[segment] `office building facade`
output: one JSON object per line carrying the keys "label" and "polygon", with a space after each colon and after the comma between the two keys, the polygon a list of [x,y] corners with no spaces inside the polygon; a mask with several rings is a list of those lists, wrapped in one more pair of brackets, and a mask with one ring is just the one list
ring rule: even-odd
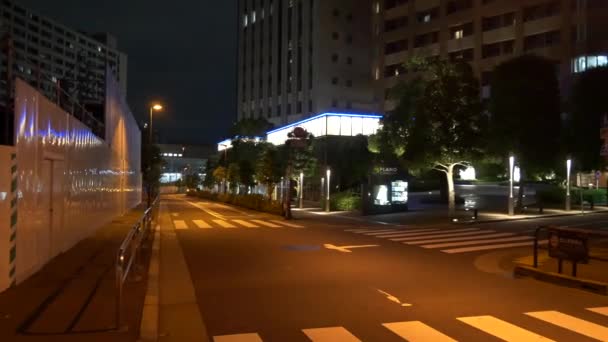
{"label": "office building facade", "polygon": [[12,1],[0,0],[0,38],[2,42],[2,52],[0,56],[0,104],[4,107],[9,103],[10,79],[17,77],[23,79],[54,102],[89,126],[100,132],[104,131],[103,127],[106,84],[106,74],[109,70],[118,82],[121,91],[126,97],[127,85],[127,55],[117,50],[116,39],[108,34],[86,34],[61,24],[49,18],[40,15]]}
{"label": "office building facade", "polygon": [[371,0],[239,0],[238,7],[239,26],[238,55],[238,119],[251,118],[264,118],[278,126],[298,121],[325,112],[368,112],[374,109],[371,70]]}
{"label": "office building facade", "polygon": [[567,92],[574,75],[589,68],[608,64],[608,26],[605,22],[608,17],[608,1],[599,0],[384,0],[375,0],[373,4],[372,25],[374,44],[373,70],[375,83],[375,97],[380,105],[379,110],[391,110],[395,104],[386,99],[387,90],[408,76],[403,64],[411,56],[429,57],[434,56],[444,59],[469,61],[481,83],[483,99],[489,97],[492,71],[499,63],[522,54],[534,54],[545,57],[555,62],[563,91]]}

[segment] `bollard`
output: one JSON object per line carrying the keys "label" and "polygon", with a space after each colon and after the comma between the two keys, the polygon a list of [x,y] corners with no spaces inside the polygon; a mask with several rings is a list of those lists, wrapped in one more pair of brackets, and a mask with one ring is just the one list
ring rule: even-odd
{"label": "bollard", "polygon": [[542,203],[539,203],[539,214],[543,214],[544,210]]}
{"label": "bollard", "polygon": [[473,214],[473,220],[477,220],[478,218],[478,210],[479,209],[475,208]]}

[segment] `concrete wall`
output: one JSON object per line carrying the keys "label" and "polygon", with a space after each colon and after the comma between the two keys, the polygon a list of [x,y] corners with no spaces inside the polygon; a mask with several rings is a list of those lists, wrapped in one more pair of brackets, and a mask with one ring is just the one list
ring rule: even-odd
{"label": "concrete wall", "polygon": [[9,287],[15,281],[16,231],[17,197],[16,168],[17,162],[14,148],[9,146],[0,146],[0,292]]}
{"label": "concrete wall", "polygon": [[58,107],[21,80],[17,80],[15,104],[15,150],[19,161],[17,169],[19,199],[18,204],[18,234],[16,240],[16,282],[21,282],[38,270],[56,255],[65,251],[81,240],[91,235],[101,226],[141,202],[140,144],[141,134],[122,98],[115,83],[108,87],[106,142],[95,136],[88,127]]}

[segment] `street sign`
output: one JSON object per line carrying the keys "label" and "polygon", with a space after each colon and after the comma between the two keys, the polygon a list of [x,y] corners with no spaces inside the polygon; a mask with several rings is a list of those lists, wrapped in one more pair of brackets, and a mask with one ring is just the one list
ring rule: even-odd
{"label": "street sign", "polygon": [[551,257],[578,263],[587,263],[589,259],[588,238],[585,233],[553,229],[549,229],[549,254]]}

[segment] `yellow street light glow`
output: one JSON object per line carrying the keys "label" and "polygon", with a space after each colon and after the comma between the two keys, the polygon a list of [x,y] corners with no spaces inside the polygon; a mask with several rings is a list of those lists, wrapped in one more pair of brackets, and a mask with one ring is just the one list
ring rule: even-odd
{"label": "yellow street light glow", "polygon": [[154,104],[156,105],[153,105],[152,109],[156,110],[157,111],[162,110],[163,108],[163,106],[159,104]]}

